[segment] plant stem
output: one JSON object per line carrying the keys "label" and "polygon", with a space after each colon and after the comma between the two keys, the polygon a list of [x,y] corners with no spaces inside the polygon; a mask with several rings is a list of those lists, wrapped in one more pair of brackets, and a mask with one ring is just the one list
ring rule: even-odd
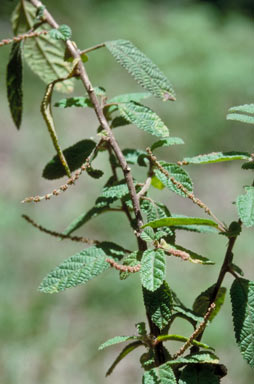
{"label": "plant stem", "polygon": [[105,47],[105,43],[102,43],[98,44],[94,46],[88,48],[84,50],[80,51],[80,55],[85,54],[98,49],[104,47]]}
{"label": "plant stem", "polygon": [[[77,66],[80,78],[87,92],[92,103],[99,122],[103,129],[107,134],[108,141],[116,156],[122,169],[129,191],[132,202],[136,220],[136,234],[140,250],[143,251],[147,249],[146,242],[140,239],[141,229],[143,222],[139,201],[136,191],[130,167],[129,167],[123,154],[113,134],[106,118],[103,113],[103,109],[100,104],[97,98],[85,68],[80,57],[80,52],[70,40],[66,40],[66,45],[70,53],[74,59],[79,59]],[[160,365],[166,361],[162,343],[154,347],[155,355],[156,365]],[[44,10],[44,17],[48,24],[54,28],[58,28],[59,26],[50,13],[46,10]],[[150,316],[147,313],[151,334],[156,337],[160,334],[160,330],[156,325],[152,323]],[[42,3],[38,0],[29,0],[36,8],[42,6]]]}

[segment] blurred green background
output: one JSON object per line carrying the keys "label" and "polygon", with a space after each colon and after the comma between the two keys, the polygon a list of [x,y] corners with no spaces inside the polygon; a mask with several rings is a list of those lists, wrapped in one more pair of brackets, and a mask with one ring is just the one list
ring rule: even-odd
{"label": "blurred green background", "polygon": [[[98,353],[97,349],[101,342],[115,335],[126,335],[134,333],[134,324],[145,319],[139,280],[136,275],[120,283],[117,273],[111,270],[88,284],[57,295],[43,295],[36,290],[43,277],[66,258],[82,249],[81,245],[57,240],[39,232],[27,224],[21,217],[22,212],[31,215],[35,220],[52,229],[63,231],[73,218],[90,208],[109,174],[103,154],[97,159],[97,166],[105,171],[105,176],[97,182],[84,175],[73,189],[55,199],[35,205],[21,205],[20,201],[27,196],[49,192],[62,182],[47,181],[40,177],[44,166],[54,153],[46,128],[38,109],[45,87],[26,66],[25,71],[24,101],[25,107],[21,132],[16,131],[9,114],[5,88],[5,71],[10,47],[2,47],[1,51],[0,70],[1,91],[0,114],[0,225],[1,233],[0,253],[0,337],[1,341],[0,360],[0,380],[2,384],[55,384],[140,383],[142,371],[139,367],[139,350],[122,362],[110,378],[105,379],[104,375],[113,358],[121,348],[116,347]],[[182,137],[187,144],[158,152],[160,159],[176,161],[184,157],[211,151],[230,150],[253,151],[253,129],[246,125],[226,121],[225,116],[229,106],[253,102],[253,76],[254,72],[253,47],[253,1],[177,1],[113,0],[101,1],[90,0],[70,2],[66,0],[43,1],[59,22],[69,24],[73,31],[73,37],[81,49],[108,40],[122,38],[130,40],[155,61],[172,82],[177,92],[177,103],[162,103],[153,98],[149,103],[160,115],[169,127],[172,135]],[[179,243],[214,260],[215,266],[194,266],[172,259],[168,261],[167,279],[171,287],[179,292],[186,305],[191,306],[195,297],[215,281],[226,247],[226,239],[222,237],[181,233],[178,238]],[[242,190],[242,186],[251,182],[251,172],[241,170],[239,163],[189,167],[194,182],[196,195],[206,202],[219,217],[227,223],[237,218],[235,207],[232,203]],[[229,296],[215,323],[206,330],[204,341],[214,346],[223,363],[229,367],[228,375],[222,382],[248,384],[253,381],[253,372],[241,357],[234,339]],[[104,49],[90,54],[87,69],[94,84],[104,86],[110,96],[129,91],[141,91],[139,87]],[[54,112],[62,147],[66,147],[81,139],[95,136],[97,124],[92,110],[71,109]],[[124,246],[135,250],[135,239],[128,229],[128,224],[122,215],[105,214],[87,225],[78,232],[90,238],[117,240]],[[245,230],[235,247],[235,261],[243,267],[247,278],[253,279],[253,231]],[[120,128],[116,133],[122,148],[139,146],[142,150],[153,141],[152,137],[139,132],[133,127]],[[161,198],[175,214],[203,215],[201,211],[190,202],[164,190]],[[9,18],[15,1],[0,0],[0,39],[12,36]],[[192,330],[180,320],[172,330],[189,336]],[[82,95],[82,89],[78,84],[74,95]],[[229,288],[232,279],[228,276],[224,284]]]}

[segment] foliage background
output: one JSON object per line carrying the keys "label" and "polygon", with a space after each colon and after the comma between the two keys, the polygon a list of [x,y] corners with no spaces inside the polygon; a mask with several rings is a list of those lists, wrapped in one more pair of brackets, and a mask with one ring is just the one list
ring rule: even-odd
{"label": "foliage background", "polygon": [[[136,361],[140,351],[126,359],[109,379],[104,379],[104,373],[117,351],[117,347],[101,352],[96,351],[99,344],[111,336],[133,333],[135,323],[145,318],[139,281],[135,276],[120,283],[117,274],[112,271],[82,287],[57,295],[48,296],[37,292],[36,288],[45,274],[67,257],[83,249],[79,245],[56,240],[36,231],[21,219],[21,213],[25,212],[47,227],[61,231],[80,213],[91,206],[110,170],[104,165],[106,159],[102,154],[97,163],[107,174],[97,182],[84,175],[72,190],[46,203],[24,207],[18,202],[27,196],[51,191],[57,183],[39,178],[44,166],[54,153],[46,128],[40,116],[39,107],[45,86],[25,67],[25,112],[20,133],[16,132],[9,114],[4,87],[5,69],[10,47],[3,47],[1,51],[0,70],[1,92],[0,113],[0,178],[1,182],[0,203],[1,254],[0,263],[0,335],[1,341],[0,362],[1,384],[35,383],[56,384],[71,382],[75,384],[113,382],[140,382],[141,372]],[[226,121],[224,117],[229,106],[253,102],[253,23],[251,2],[216,1],[213,8],[208,1],[156,1],[135,0],[123,1],[75,0],[75,6],[66,0],[44,1],[59,22],[71,25],[77,45],[84,48],[103,41],[120,38],[129,39],[155,61],[173,83],[177,92],[177,102],[163,104],[152,98],[150,103],[169,126],[172,135],[182,137],[187,145],[160,151],[160,158],[176,161],[188,156],[211,151],[232,150],[253,151],[253,132],[250,127]],[[193,266],[169,259],[167,281],[175,291],[180,291],[184,302],[189,306],[202,288],[206,288],[215,281],[225,249],[225,239],[204,235],[200,236],[183,234],[178,242],[216,261],[216,267]],[[238,163],[221,165],[199,166],[189,168],[196,187],[196,193],[227,223],[236,217],[233,201],[251,174],[241,170]],[[229,373],[223,382],[249,384],[253,377],[253,372],[241,358],[233,336],[229,297],[214,324],[206,331],[204,341],[216,347],[222,362],[229,366]],[[139,89],[129,76],[115,63],[107,52],[103,50],[90,54],[87,68],[95,85],[104,85],[110,96]],[[74,110],[54,111],[62,146],[66,147],[83,138],[95,136],[96,122],[92,111]],[[134,248],[135,243],[124,217],[105,214],[82,229],[80,233],[92,238],[115,240],[117,233],[122,245]],[[235,249],[236,261],[243,265],[247,278],[253,279],[253,233],[246,229]],[[124,147],[131,147],[137,145],[142,149],[152,141],[150,136],[139,133],[133,126],[117,130],[117,137]],[[163,201],[177,213],[202,214],[190,202],[163,191]],[[0,39],[12,36],[8,18],[15,2],[3,0],[0,5]],[[175,327],[187,336],[191,333],[191,329],[179,320]],[[76,95],[82,94],[82,89],[77,86]],[[229,276],[225,284],[231,284]],[[237,8],[240,2],[242,9]]]}

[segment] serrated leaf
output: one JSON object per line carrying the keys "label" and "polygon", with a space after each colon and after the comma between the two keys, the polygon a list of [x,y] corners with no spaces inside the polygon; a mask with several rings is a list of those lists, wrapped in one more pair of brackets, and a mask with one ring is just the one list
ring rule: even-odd
{"label": "serrated leaf", "polygon": [[151,97],[151,94],[147,92],[142,92],[144,93],[139,92],[141,93],[131,93],[119,95],[114,97],[109,100],[108,101],[109,104],[116,103],[127,103],[131,101],[138,102],[144,99]]}
{"label": "serrated leaf", "polygon": [[72,33],[71,29],[68,25],[62,24],[64,25],[60,25],[57,29],[51,29],[49,34],[52,38],[57,40],[61,40],[65,41],[70,39],[72,35]]}
{"label": "serrated leaf", "polygon": [[92,107],[92,104],[89,98],[85,97],[71,97],[73,98],[68,98],[62,99],[58,101],[53,105],[56,107],[62,108],[75,107],[81,107],[83,108],[88,107]]}
{"label": "serrated leaf", "polygon": [[218,364],[219,362],[219,360],[217,356],[211,352],[197,352],[199,353],[194,353],[190,355],[183,357],[178,357],[177,359],[169,361],[168,364],[172,365],[179,364]]}
{"label": "serrated leaf", "polygon": [[125,196],[129,193],[128,185],[127,185],[125,180],[121,180],[121,181],[114,183],[114,185],[110,186],[105,186],[102,191],[101,197],[104,198],[115,198],[120,199]]}
{"label": "serrated leaf", "polygon": [[123,150],[123,154],[127,162],[127,163],[132,164],[138,164],[142,166],[146,166],[146,163],[144,162],[139,163],[139,157],[142,155],[147,155],[145,151],[134,149],[128,149],[128,148]]}
{"label": "serrated leaf", "polygon": [[[213,285],[207,289],[198,296],[195,300],[193,304],[193,310],[196,315],[200,316],[204,316],[207,312],[210,302],[215,286],[216,285]],[[221,286],[214,301],[215,305],[216,305],[214,310],[210,316],[208,321],[211,321],[216,317],[224,303],[226,292],[226,288]]]}
{"label": "serrated leaf", "polygon": [[254,225],[254,187],[252,186],[247,186],[249,187],[245,187],[246,194],[238,196],[236,203],[239,217],[244,224],[245,226],[250,227]]}
{"label": "serrated leaf", "polygon": [[119,112],[126,120],[135,125],[140,129],[153,135],[160,137],[165,137],[169,136],[169,130],[157,114],[148,107],[140,104],[136,102],[130,102],[124,103],[118,105]]}
{"label": "serrated leaf", "polygon": [[12,48],[10,53],[9,60],[7,67],[7,76],[6,80],[7,86],[7,95],[11,114],[16,127],[19,129],[21,124],[22,119],[23,99],[22,83],[23,79],[22,68],[23,68],[22,61],[22,53],[21,48],[22,42],[17,42],[12,45]]}
{"label": "serrated leaf", "polygon": [[151,318],[152,322],[161,330],[165,328],[168,324],[170,320],[172,315],[173,303],[172,299],[171,290],[165,280],[162,285],[154,292],[150,291],[143,287],[143,292],[144,302],[148,313]]}
{"label": "serrated leaf", "polygon": [[129,41],[125,40],[106,41],[106,47],[114,57],[134,78],[139,84],[150,92],[154,95],[164,100],[175,100],[175,93],[170,83],[163,73],[159,69],[155,64],[138,49]]}
{"label": "serrated leaf", "polygon": [[242,278],[234,279],[230,292],[231,295],[232,309],[235,337],[244,358],[248,363],[252,367],[254,367],[254,282]]}
{"label": "serrated leaf", "polygon": [[[51,38],[49,35],[41,35],[24,41],[24,57],[31,70],[43,80],[47,84],[59,78],[63,78],[69,75],[72,67],[70,63],[64,61],[64,46],[62,42]],[[27,32],[27,31],[32,29],[36,15],[36,8],[29,2],[23,1],[18,3],[17,7],[16,7],[12,16],[12,24],[15,35]],[[62,92],[71,92],[73,89],[73,85],[74,81],[71,79],[56,84],[56,90]],[[45,22],[43,26],[36,28],[37,32],[44,30],[50,31],[51,27]]]}
{"label": "serrated leaf", "polygon": [[[249,116],[253,114],[254,114],[254,104],[246,104],[244,105],[243,105],[232,107],[229,110],[229,112],[232,112],[227,115],[227,120],[234,120],[246,123],[253,124],[254,124],[254,116]],[[236,112],[241,112],[239,113]]]}
{"label": "serrated leaf", "polygon": [[150,227],[148,227],[144,229],[141,234],[141,238],[145,241],[147,242],[151,242],[155,239],[155,235],[153,229]]}
{"label": "serrated leaf", "polygon": [[219,376],[214,373],[214,370],[212,366],[206,365],[187,365],[189,366],[185,367],[181,373],[179,384],[219,384],[220,380]]}
{"label": "serrated leaf", "polygon": [[245,115],[241,114],[233,113],[235,114],[228,114],[227,116],[227,120],[232,120],[241,122],[249,124],[254,124],[254,116]]}
{"label": "serrated leaf", "polygon": [[134,336],[116,336],[108,340],[99,346],[98,350],[102,350],[107,347],[124,342],[130,340],[136,339],[138,337]]}
{"label": "serrated leaf", "polygon": [[87,283],[90,280],[107,270],[110,265],[104,260],[108,257],[119,260],[124,256],[125,252],[121,247],[113,243],[104,242],[102,243],[88,248],[72,256],[66,260],[59,266],[45,277],[39,287],[39,291],[46,293],[57,293],[66,289],[74,287],[78,285]]}
{"label": "serrated leaf", "polygon": [[141,205],[141,209],[143,214],[144,212],[147,216],[147,221],[152,221],[156,219],[157,217],[157,212],[155,204],[152,201],[148,200],[142,200]]}
{"label": "serrated leaf", "polygon": [[170,180],[170,177],[172,177],[178,182],[182,184],[184,188],[186,188],[188,192],[193,192],[193,188],[191,179],[187,172],[184,169],[177,165],[173,163],[168,163],[163,161],[159,161],[160,165],[169,173],[169,178],[158,169],[156,168],[155,167],[154,172],[157,178],[169,189],[181,196],[186,197],[186,194],[179,188]]}
{"label": "serrated leaf", "polygon": [[[82,164],[84,164],[87,158],[92,152],[96,145],[95,141],[89,140],[82,140],[62,151],[71,171],[73,171],[81,167]],[[58,156],[59,155],[55,155],[51,161],[44,168],[42,176],[45,178],[50,180],[60,178],[66,175],[66,172]]]}
{"label": "serrated leaf", "polygon": [[142,381],[142,384],[177,384],[177,382],[173,371],[169,363],[167,362],[167,363],[163,364],[144,373]]}
{"label": "serrated leaf", "polygon": [[254,114],[254,104],[246,104],[244,105],[236,106],[229,108],[229,112],[240,112],[245,113]]}
{"label": "serrated leaf", "polygon": [[125,347],[117,357],[111,366],[108,370],[106,374],[106,376],[109,376],[113,371],[116,366],[121,360],[138,347],[143,345],[141,341],[136,341],[132,343],[131,343]]}
{"label": "serrated leaf", "polygon": [[142,257],[141,264],[140,276],[141,278],[142,286],[148,290],[153,292],[159,288],[162,284],[165,276],[165,256],[164,252],[160,249],[149,249],[144,252]]}
{"label": "serrated leaf", "polygon": [[177,137],[167,137],[167,138],[160,140],[156,142],[151,146],[151,150],[153,151],[158,148],[163,147],[167,147],[173,145],[180,144],[184,144],[184,142],[181,138]]}
{"label": "serrated leaf", "polygon": [[152,221],[151,221],[141,227],[144,228],[150,226],[153,228],[167,227],[167,226],[171,227],[178,226],[182,226],[182,225],[186,226],[195,224],[196,225],[209,226],[213,227],[218,228],[218,224],[213,221],[209,219],[198,218],[186,217],[169,217],[160,219]]}
{"label": "serrated leaf", "polygon": [[[140,251],[135,251],[126,256],[123,262],[124,267],[125,266],[129,266],[134,267],[141,263],[140,262],[142,256],[142,252]],[[121,271],[120,274],[120,278],[121,280],[125,280],[131,273],[132,272],[125,271]]]}
{"label": "serrated leaf", "polygon": [[204,164],[222,162],[237,160],[246,160],[250,158],[251,156],[249,153],[245,152],[240,152],[232,151],[230,152],[214,152],[209,154],[205,154],[192,157],[187,157],[183,159],[183,161],[188,163],[195,164]]}
{"label": "serrated leaf", "polygon": [[[186,342],[190,339],[181,335],[173,334],[168,334],[166,335],[159,335],[156,339],[156,341],[161,342],[169,341],[170,340],[182,342]],[[215,350],[214,349],[208,345],[195,340],[196,339],[192,340],[191,344],[196,346],[200,348],[209,349]]]}

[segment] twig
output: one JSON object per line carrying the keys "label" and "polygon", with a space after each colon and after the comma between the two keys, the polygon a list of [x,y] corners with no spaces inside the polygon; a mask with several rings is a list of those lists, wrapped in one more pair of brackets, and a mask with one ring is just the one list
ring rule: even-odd
{"label": "twig", "polygon": [[42,201],[43,200],[49,200],[53,196],[57,196],[61,193],[66,191],[70,186],[75,184],[75,181],[77,181],[82,173],[90,167],[90,159],[88,158],[84,164],[77,170],[75,172],[73,176],[67,180],[67,182],[59,187],[60,188],[55,189],[50,193],[48,193],[42,196],[37,195],[37,196],[26,197],[26,198],[21,201],[21,203],[26,203],[35,202],[37,203]]}
{"label": "twig", "polygon": [[105,47],[105,43],[102,43],[98,44],[94,46],[88,48],[81,51],[80,50],[80,55],[82,55],[98,49],[104,47]]}
{"label": "twig", "polygon": [[137,194],[137,198],[140,200],[141,197],[144,196],[149,189],[150,187],[152,178],[150,177],[148,177],[146,181],[145,182],[145,183],[142,188]]}
{"label": "twig", "polygon": [[100,243],[99,241],[95,240],[88,239],[83,237],[66,235],[65,234],[50,230],[38,224],[34,221],[28,216],[23,214],[22,216],[24,219],[42,232],[43,232],[55,237],[60,238],[63,240],[66,239],[72,240],[72,241],[85,243],[91,245]]}
{"label": "twig", "polygon": [[204,319],[203,321],[193,333],[183,346],[180,349],[177,353],[173,355],[173,360],[178,358],[179,356],[183,355],[186,350],[191,346],[194,339],[196,339],[199,334],[204,330],[211,315],[215,308],[215,304],[213,302],[208,309],[206,315],[205,313]]}
{"label": "twig", "polygon": [[111,266],[112,267],[119,271],[134,273],[138,272],[140,270],[141,266],[140,264],[136,264],[138,265],[131,267],[133,266],[127,266],[120,264],[119,264],[112,259],[107,257],[105,261],[109,263]]}
{"label": "twig", "polygon": [[[95,113],[102,128],[106,133],[108,137],[108,141],[114,151],[122,169],[128,187],[134,210],[137,228],[136,233],[139,245],[139,249],[143,251],[147,249],[146,242],[141,239],[140,236],[142,229],[143,221],[139,202],[135,188],[134,180],[132,176],[131,169],[128,165],[124,156],[115,138],[107,120],[103,113],[103,109],[98,100],[85,68],[80,58],[80,53],[71,40],[67,40],[66,45],[70,53],[74,59],[79,59],[77,66],[80,78],[85,88],[94,107]],[[154,348],[156,364],[157,366],[165,362],[166,359],[162,344],[159,345]],[[46,10],[44,10],[44,17],[48,24],[54,28],[58,28],[59,26],[50,13]],[[148,313],[147,314],[151,332],[156,338],[160,334],[160,330],[156,325],[152,323],[151,319]],[[43,5],[39,0],[30,0],[30,3],[34,5],[37,8]]]}
{"label": "twig", "polygon": [[226,230],[224,224],[217,218],[206,204],[202,202],[199,198],[195,197],[193,193],[189,192],[183,185],[172,176],[169,173],[165,168],[163,168],[159,162],[156,157],[152,152],[150,148],[148,148],[150,147],[146,148],[147,152],[148,153],[151,160],[162,173],[180,190],[195,204],[199,206],[200,208],[204,209],[207,214],[212,217],[218,223],[218,227],[221,232],[226,232]]}
{"label": "twig", "polygon": [[0,41],[0,47],[6,45],[10,44],[14,42],[16,43],[29,38],[39,37],[39,36],[48,34],[48,31],[44,30],[37,32],[31,32],[19,35],[14,37],[10,39],[4,39]]}

